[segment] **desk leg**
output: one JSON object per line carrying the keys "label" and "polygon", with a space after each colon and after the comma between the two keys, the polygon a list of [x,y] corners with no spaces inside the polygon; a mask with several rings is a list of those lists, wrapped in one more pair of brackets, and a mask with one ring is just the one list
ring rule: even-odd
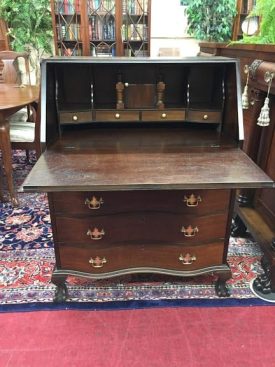
{"label": "desk leg", "polygon": [[0,114],[0,148],[2,151],[2,156],[4,168],[6,173],[8,190],[10,194],[11,200],[13,205],[17,206],[18,204],[18,200],[16,194],[14,190],[13,178],[12,173],[13,173],[12,164],[12,153],[10,141],[9,127],[9,123],[5,120],[4,116]]}

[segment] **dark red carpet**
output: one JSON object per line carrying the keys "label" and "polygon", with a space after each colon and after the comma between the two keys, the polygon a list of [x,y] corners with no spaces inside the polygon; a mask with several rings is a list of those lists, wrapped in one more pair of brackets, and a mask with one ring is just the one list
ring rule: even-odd
{"label": "dark red carpet", "polygon": [[46,311],[23,313],[6,313],[0,314],[0,326],[1,330],[0,343],[0,367],[7,367],[146,367],[270,367],[275,366],[275,351],[274,347],[275,325],[275,307],[263,306],[246,307],[200,308],[195,307],[113,311]]}

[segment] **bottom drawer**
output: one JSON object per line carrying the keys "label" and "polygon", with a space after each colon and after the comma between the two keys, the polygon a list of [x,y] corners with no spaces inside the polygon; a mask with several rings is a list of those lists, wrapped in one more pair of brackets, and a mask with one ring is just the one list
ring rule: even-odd
{"label": "bottom drawer", "polygon": [[161,273],[161,269],[181,271],[188,271],[201,269],[216,265],[221,265],[223,262],[224,244],[220,242],[203,245],[193,246],[178,246],[174,245],[164,246],[142,245],[128,246],[114,246],[110,247],[98,246],[92,246],[68,245],[59,245],[60,260],[58,267],[62,269],[71,270],[95,274],[107,273],[120,270],[123,275],[123,270],[129,273],[129,269],[133,269],[133,273],[139,268],[146,268],[147,272],[158,269]]}

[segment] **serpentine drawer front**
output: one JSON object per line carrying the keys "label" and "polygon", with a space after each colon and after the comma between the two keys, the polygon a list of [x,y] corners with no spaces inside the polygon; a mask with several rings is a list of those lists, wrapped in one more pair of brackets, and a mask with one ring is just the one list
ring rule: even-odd
{"label": "serpentine drawer front", "polygon": [[167,211],[171,213],[181,213],[202,215],[213,214],[227,211],[228,209],[230,194],[230,190],[172,190],[160,191],[134,191],[112,192],[65,192],[51,193],[52,203],[54,209],[56,213],[69,213],[72,215],[79,214],[100,215],[114,213],[120,213],[132,211],[143,211],[147,210],[154,211]]}
{"label": "serpentine drawer front", "polygon": [[144,268],[152,270],[155,269],[165,273],[165,270],[186,272],[206,268],[212,266],[218,266],[222,264],[224,252],[224,246],[223,242],[213,242],[205,245],[191,246],[181,246],[171,245],[167,246],[139,245],[139,244],[132,246],[128,245],[116,246],[111,247],[98,245],[94,247],[82,245],[59,245],[60,261],[60,265],[62,269],[71,269],[75,271],[86,272],[96,274],[115,272],[126,272],[131,269]]}
{"label": "serpentine drawer front", "polygon": [[129,212],[124,214],[117,214],[104,216],[75,218],[55,216],[56,229],[55,240],[63,242],[94,243],[96,241],[105,244],[143,242],[149,241],[155,243],[181,243],[185,244],[192,243],[202,243],[214,239],[223,239],[225,235],[225,231],[227,222],[227,213],[223,214],[205,216],[169,214],[165,213],[143,212],[137,213],[133,212]]}
{"label": "serpentine drawer front", "polygon": [[224,297],[230,295],[226,282],[232,276],[227,257],[236,190],[273,187],[273,182],[241,149],[243,137],[241,95],[238,60],[217,57],[165,58],[52,57],[43,61],[41,67],[41,138],[46,148],[23,184],[24,191],[48,193],[56,262],[51,281],[56,285],[55,301],[64,302],[69,294],[65,279],[70,275],[98,279],[137,273],[158,273],[183,277],[205,274],[214,274],[215,289],[218,296]]}

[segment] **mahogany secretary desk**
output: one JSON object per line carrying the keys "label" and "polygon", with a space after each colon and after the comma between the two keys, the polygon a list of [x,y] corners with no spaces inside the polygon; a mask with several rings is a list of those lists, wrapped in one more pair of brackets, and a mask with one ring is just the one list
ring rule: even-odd
{"label": "mahogany secretary desk", "polygon": [[63,301],[67,298],[66,276],[71,275],[99,279],[134,273],[158,273],[184,277],[212,273],[217,274],[216,291],[219,296],[229,296],[226,282],[232,274],[226,260],[236,188],[271,187],[272,181],[240,148],[243,134],[240,81],[237,60],[217,57],[209,58],[160,59],[142,58],[65,58],[59,57],[43,61],[41,86],[42,100],[42,122],[44,126],[46,149],[23,184],[24,191],[48,192],[55,248],[56,266],[52,276],[53,283],[57,285],[55,301]]}

